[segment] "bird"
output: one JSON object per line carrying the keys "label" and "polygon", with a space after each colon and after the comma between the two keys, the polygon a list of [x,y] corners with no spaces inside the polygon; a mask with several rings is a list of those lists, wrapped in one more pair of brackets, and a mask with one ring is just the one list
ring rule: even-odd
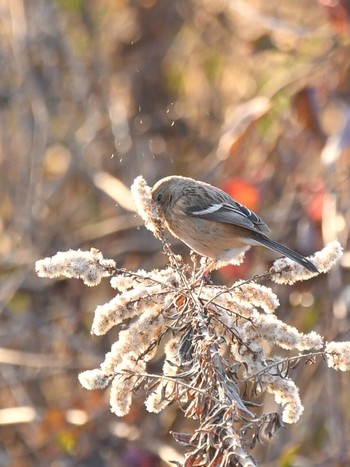
{"label": "bird", "polygon": [[271,231],[264,221],[255,213],[231,197],[228,193],[210,184],[187,177],[173,175],[161,179],[155,183],[151,191],[152,199],[171,234],[179,239],[197,254],[210,258],[212,261],[206,269],[205,274],[213,270],[218,263],[223,264],[228,263],[240,254],[246,252],[250,247],[259,245],[284,255],[313,273],[319,272],[314,264],[302,255],[283,245],[271,239],[265,234]]}

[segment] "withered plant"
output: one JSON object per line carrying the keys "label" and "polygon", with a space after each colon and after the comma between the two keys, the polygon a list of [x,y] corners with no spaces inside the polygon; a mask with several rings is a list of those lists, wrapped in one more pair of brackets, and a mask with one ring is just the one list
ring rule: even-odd
{"label": "withered plant", "polygon": [[[148,411],[158,413],[174,402],[181,406],[184,416],[196,420],[197,427],[194,433],[172,433],[175,439],[187,448],[183,466],[253,466],[257,464],[251,454],[252,448],[263,439],[270,438],[281,427],[298,421],[303,411],[298,387],[291,378],[291,370],[301,362],[314,362],[318,357],[323,358],[328,366],[345,372],[350,369],[350,342],[327,342],[314,331],[304,334],[275,316],[274,312],[280,304],[276,294],[261,282],[270,280],[280,284],[288,284],[309,279],[316,275],[287,259],[278,259],[268,273],[226,286],[211,285],[200,279],[205,263],[198,266],[185,264],[181,257],[174,254],[164,235],[162,220],[151,200],[150,189],[142,177],[138,177],[131,188],[137,209],[147,226],[162,243],[169,262],[165,269],[149,271],[139,270],[135,272],[118,268],[113,260],[106,260],[98,250],[58,252],[55,256],[37,262],[36,269],[39,277],[57,277],[61,276],[81,278],[87,286],[97,285],[103,277],[111,277],[111,286],[116,292],[116,296],[106,304],[97,307],[92,327],[92,334],[103,335],[114,326],[123,325],[117,340],[112,346],[100,368],[82,372],[78,378],[86,389],[104,388],[111,384],[110,403],[112,412],[121,417],[129,413],[134,393],[142,386],[146,392],[145,406]],[[332,242],[311,258],[321,274],[327,272],[341,258],[342,250],[338,242]],[[272,413],[265,413],[257,402],[262,393],[271,393],[275,398],[277,410]],[[148,373],[148,362],[164,351],[162,371],[158,374]],[[291,353],[289,357],[279,355],[279,348]]]}

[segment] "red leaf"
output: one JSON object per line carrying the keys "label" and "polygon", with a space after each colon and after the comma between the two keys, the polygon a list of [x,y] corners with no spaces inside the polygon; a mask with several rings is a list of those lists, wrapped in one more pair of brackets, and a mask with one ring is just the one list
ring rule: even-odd
{"label": "red leaf", "polygon": [[250,209],[254,211],[259,210],[260,204],[260,194],[256,187],[252,184],[240,178],[234,178],[225,182],[221,187],[225,191],[230,195],[236,200]]}

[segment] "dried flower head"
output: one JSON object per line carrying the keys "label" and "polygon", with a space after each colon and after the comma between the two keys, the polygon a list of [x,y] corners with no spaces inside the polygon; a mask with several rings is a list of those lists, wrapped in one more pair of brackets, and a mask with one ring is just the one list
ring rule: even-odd
{"label": "dried flower head", "polygon": [[350,342],[330,342],[326,344],[325,349],[326,360],[327,364],[330,368],[334,368],[335,370],[346,371],[350,371]]}
{"label": "dried flower head", "polygon": [[66,252],[58,252],[55,256],[36,261],[36,271],[39,277],[57,278],[62,276],[70,278],[77,278],[82,279],[85,284],[89,286],[94,286],[99,284],[102,278],[111,276],[114,271],[116,264],[114,260],[108,260],[104,259],[102,253],[93,247],[90,251],[79,251],[70,250]]}
{"label": "dried flower head", "polygon": [[131,187],[131,191],[136,207],[138,213],[144,222],[147,229],[151,231],[158,239],[161,235],[161,217],[156,205],[153,203],[151,195],[151,188],[147,184],[145,180],[142,176],[138,176],[134,181]]}
{"label": "dried flower head", "polygon": [[[303,267],[287,258],[280,258],[274,262],[274,265],[272,269],[272,280],[277,283],[291,285],[298,281],[304,281],[316,276],[318,274],[309,271],[304,268]],[[333,241],[324,247],[321,251],[317,252],[310,258],[320,273],[327,273],[334,265],[338,263],[344,251],[338,241]]]}
{"label": "dried flower head", "polygon": [[[61,276],[82,278],[87,285],[97,285],[102,277],[111,276],[111,286],[116,295],[107,303],[96,308],[92,329],[93,334],[103,335],[115,326],[120,326],[118,338],[105,357],[99,368],[81,373],[78,379],[86,389],[104,388],[111,383],[110,401],[111,409],[117,416],[125,416],[130,410],[134,392],[142,387],[146,390],[145,404],[148,411],[158,413],[174,402],[180,404],[185,417],[197,420],[198,426],[194,434],[173,433],[174,438],[188,447],[184,465],[220,465],[215,463],[218,458],[221,466],[257,466],[249,452],[264,434],[270,437],[285,423],[296,423],[304,410],[298,388],[292,377],[291,369],[303,361],[312,362],[318,356],[324,357],[329,367],[344,371],[350,370],[350,343],[323,342],[323,338],[314,331],[304,334],[275,315],[280,302],[272,290],[254,280],[239,281],[229,287],[212,285],[197,279],[201,269],[192,270],[184,265],[181,258],[175,255],[164,241],[161,221],[151,198],[151,191],[142,177],[136,177],[132,187],[132,192],[138,212],[149,229],[160,239],[169,258],[169,264],[165,269],[148,272],[141,269],[135,272],[116,269],[114,260],[104,260],[101,253],[96,250],[60,253],[35,264],[40,277],[57,277]],[[269,273],[262,276],[281,284],[291,284],[296,281],[309,279],[315,275],[288,259],[277,260]],[[327,272],[340,258],[342,249],[338,242],[332,242],[311,258],[321,272]],[[253,396],[268,392],[274,396],[276,407],[275,412],[258,414]],[[149,361],[163,354],[163,365],[157,374],[149,374]],[[294,354],[281,357],[281,348]]]}

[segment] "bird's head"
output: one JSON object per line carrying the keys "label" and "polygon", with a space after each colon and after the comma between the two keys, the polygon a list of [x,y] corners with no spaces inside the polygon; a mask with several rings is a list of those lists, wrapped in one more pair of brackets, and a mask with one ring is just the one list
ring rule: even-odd
{"label": "bird's head", "polygon": [[170,176],[162,179],[157,182],[153,187],[151,192],[153,201],[157,204],[160,209],[164,212],[170,204],[174,202],[182,192],[182,188],[183,182],[184,177],[176,176]]}

